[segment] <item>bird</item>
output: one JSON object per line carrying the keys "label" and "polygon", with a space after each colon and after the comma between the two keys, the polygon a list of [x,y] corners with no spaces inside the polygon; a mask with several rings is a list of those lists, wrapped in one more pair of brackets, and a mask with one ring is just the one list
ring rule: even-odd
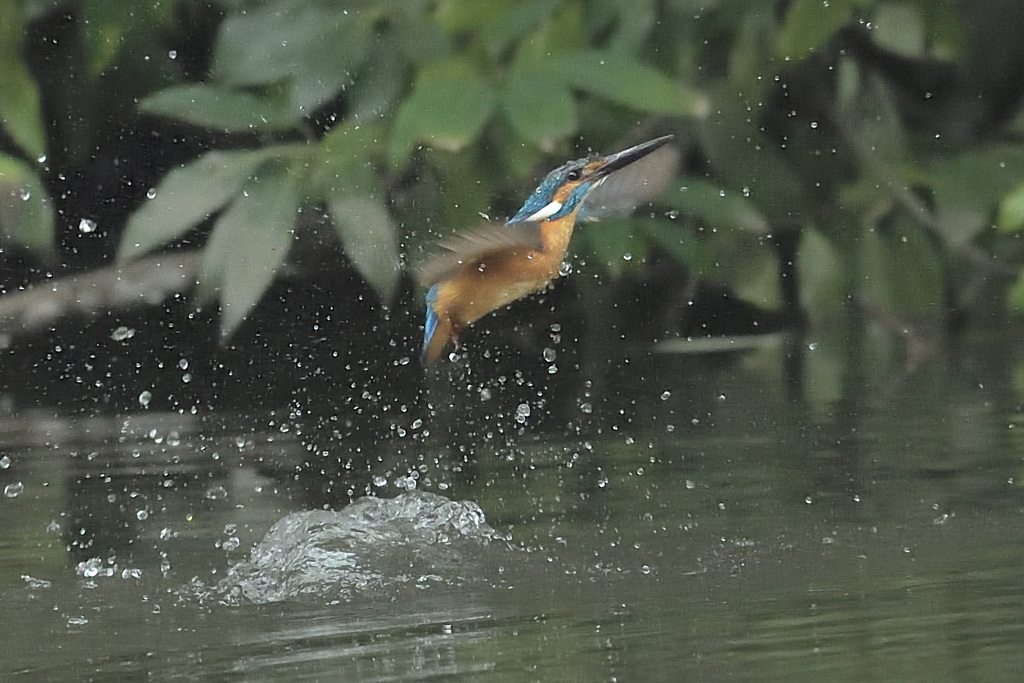
{"label": "bird", "polygon": [[607,156],[591,155],[568,162],[548,173],[515,215],[503,225],[490,224],[458,234],[439,244],[439,251],[418,270],[419,281],[426,289],[426,314],[422,359],[425,365],[437,359],[450,343],[456,343],[463,328],[490,313],[543,288],[560,275],[561,266],[577,219],[596,220],[610,214],[631,210],[636,204],[657,194],[674,171],[678,154],[672,148],[658,168],[629,173],[624,170],[665,145],[674,136],[665,135]]}

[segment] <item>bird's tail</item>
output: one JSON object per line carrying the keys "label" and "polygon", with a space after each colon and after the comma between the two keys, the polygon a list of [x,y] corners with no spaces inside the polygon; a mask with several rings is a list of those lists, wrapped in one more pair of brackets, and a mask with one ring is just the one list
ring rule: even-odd
{"label": "bird's tail", "polygon": [[451,322],[446,318],[442,320],[437,314],[434,307],[436,301],[438,285],[434,285],[426,294],[426,315],[424,339],[422,354],[422,359],[425,365],[436,360],[452,338],[453,332]]}

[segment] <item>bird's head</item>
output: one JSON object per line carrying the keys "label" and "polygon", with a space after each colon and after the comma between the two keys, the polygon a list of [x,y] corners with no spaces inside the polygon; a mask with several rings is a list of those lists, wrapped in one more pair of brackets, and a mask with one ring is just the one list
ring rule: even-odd
{"label": "bird's head", "polygon": [[674,136],[666,135],[607,156],[593,155],[566,163],[549,173],[509,223],[535,222],[556,220],[568,215],[579,209],[587,195],[596,188],[611,174],[637,161],[669,141]]}

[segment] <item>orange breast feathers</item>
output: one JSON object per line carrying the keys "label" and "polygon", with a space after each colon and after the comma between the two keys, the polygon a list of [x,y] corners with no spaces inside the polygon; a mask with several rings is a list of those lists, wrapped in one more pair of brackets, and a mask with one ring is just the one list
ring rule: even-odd
{"label": "orange breast feathers", "polygon": [[543,288],[557,277],[571,237],[576,217],[576,211],[555,221],[499,226],[487,226],[457,235],[441,245],[446,251],[428,262],[420,271],[420,280],[428,289],[428,332],[423,356],[428,362],[437,358],[450,341],[455,340],[462,328],[489,313]]}

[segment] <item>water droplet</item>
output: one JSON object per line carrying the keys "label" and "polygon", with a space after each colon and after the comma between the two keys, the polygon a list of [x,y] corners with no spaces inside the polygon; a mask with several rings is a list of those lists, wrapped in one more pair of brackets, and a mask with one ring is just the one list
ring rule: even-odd
{"label": "water droplet", "polygon": [[813,498],[809,495],[805,497],[804,502],[809,505],[813,503]]}
{"label": "water droplet", "polygon": [[585,402],[580,405],[580,411],[586,414],[592,414],[593,410],[592,404],[588,402]]}
{"label": "water droplet", "polygon": [[373,477],[373,485],[379,488],[387,486],[388,482],[387,478],[381,475],[377,475]]}
{"label": "water droplet", "polygon": [[20,188],[19,196],[22,201],[28,201],[31,197],[31,192],[28,188]]}
{"label": "water droplet", "polygon": [[135,329],[124,326],[120,326],[111,333],[111,339],[118,341],[123,341],[132,338],[135,334]]}
{"label": "water droplet", "polygon": [[22,574],[21,577],[25,582],[28,588],[33,590],[46,589],[50,588],[53,584],[49,581],[36,578],[26,574]]}
{"label": "water droplet", "polygon": [[151,200],[155,198],[157,194],[157,192],[155,188],[151,188],[146,192],[146,197]]}
{"label": "water droplet", "polygon": [[553,362],[556,358],[557,355],[555,350],[550,348],[545,348],[542,353],[543,353],[543,357],[546,362]]}
{"label": "water droplet", "polygon": [[21,494],[24,490],[24,484],[19,481],[5,485],[3,494],[7,498],[15,498]]}
{"label": "water droplet", "polygon": [[528,403],[522,403],[517,406],[516,410],[515,421],[521,424],[524,423],[531,413],[531,409]]}
{"label": "water droplet", "polygon": [[559,267],[559,276],[565,277],[571,274],[573,270],[572,265],[567,262],[562,262]]}
{"label": "water droplet", "polygon": [[182,370],[186,370],[189,366],[189,363],[187,359],[181,358],[178,363],[178,367]]}
{"label": "water droplet", "polygon": [[89,234],[95,232],[97,228],[97,224],[94,220],[86,218],[81,219],[78,227],[80,232],[84,234]]}
{"label": "water droplet", "polygon": [[228,492],[224,486],[220,485],[215,485],[210,487],[206,490],[204,495],[207,500],[222,500],[228,498]]}
{"label": "water droplet", "polygon": [[144,521],[148,519],[149,513],[144,507],[136,512],[136,518],[140,521]]}
{"label": "water droplet", "polygon": [[121,575],[122,579],[141,579],[142,575],[142,569],[138,568],[126,568],[122,570]]}
{"label": "water droplet", "polygon": [[232,536],[224,540],[220,547],[227,552],[231,552],[238,549],[240,546],[240,540],[236,537]]}
{"label": "water droplet", "polygon": [[106,577],[110,577],[114,575],[115,569],[113,565],[109,566],[105,566],[103,561],[97,557],[81,562],[76,565],[76,573],[80,576],[87,578]]}
{"label": "water droplet", "polygon": [[5,470],[9,468],[11,464],[11,461],[8,455],[3,455],[0,459],[0,468]]}
{"label": "water droplet", "polygon": [[172,60],[174,60],[177,58],[178,54],[176,50],[169,50],[168,53],[168,58]]}
{"label": "water droplet", "polygon": [[664,400],[668,400],[671,396],[671,391],[667,390],[664,390],[660,396],[661,400],[666,401]]}
{"label": "water droplet", "polygon": [[147,390],[140,393],[138,400],[139,404],[143,407],[147,407],[152,399],[152,395],[150,391]]}

